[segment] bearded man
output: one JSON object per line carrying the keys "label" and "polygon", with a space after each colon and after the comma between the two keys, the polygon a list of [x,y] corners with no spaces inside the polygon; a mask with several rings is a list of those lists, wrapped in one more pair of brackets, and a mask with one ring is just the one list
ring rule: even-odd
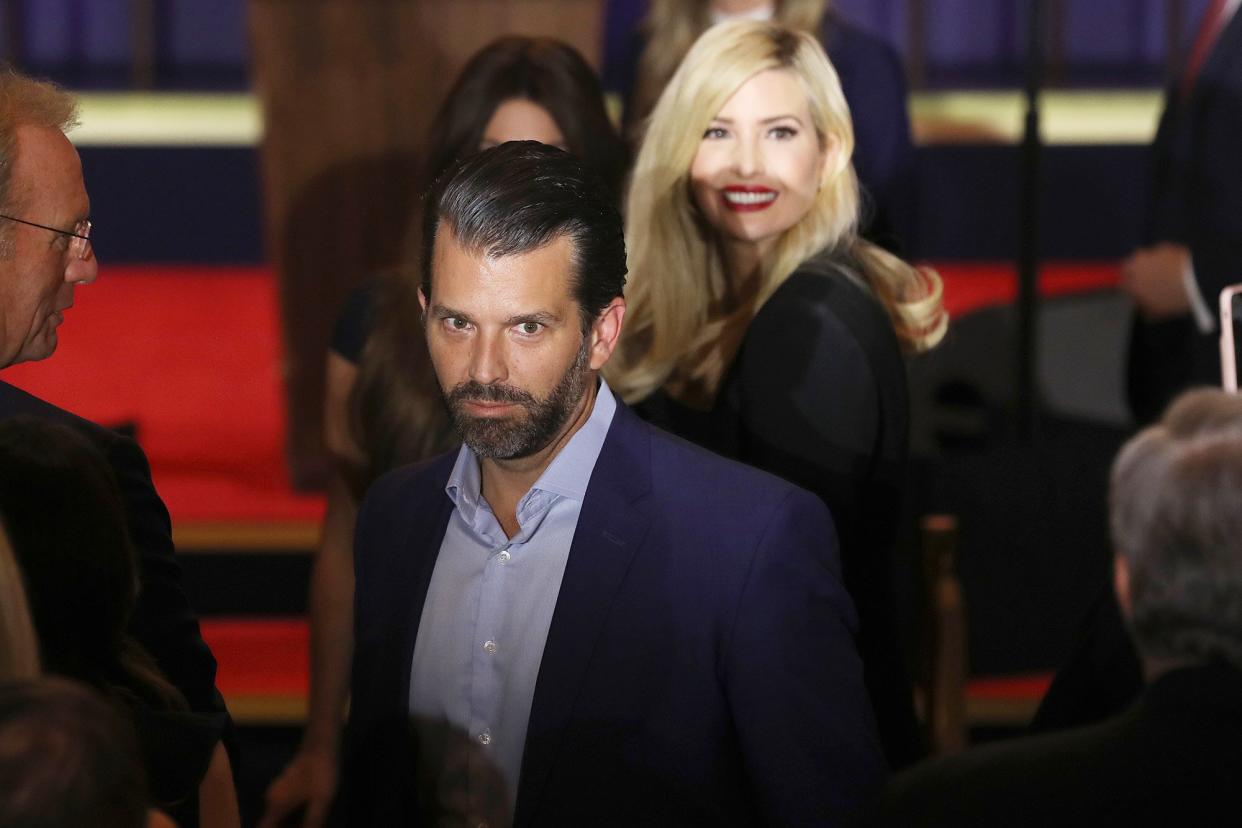
{"label": "bearded man", "polygon": [[850,825],[883,779],[883,762],[854,644],[855,613],[842,582],[833,523],[820,499],[779,479],[713,455],[647,425],[616,400],[598,373],[611,356],[624,320],[625,248],[620,218],[607,193],[571,155],[533,142],[516,141],[464,160],[433,188],[427,203],[422,298],[429,353],[463,447],[425,465],[397,470],[375,483],[360,509],[356,541],[356,649],[342,791],[351,824],[628,825]]}

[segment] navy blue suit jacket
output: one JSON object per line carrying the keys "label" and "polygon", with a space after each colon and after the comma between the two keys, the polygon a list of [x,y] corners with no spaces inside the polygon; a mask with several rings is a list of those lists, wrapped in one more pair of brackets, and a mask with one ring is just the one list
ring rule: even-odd
{"label": "navy blue suit jacket", "polygon": [[[710,454],[643,422],[620,404],[588,487],[546,643],[532,704],[514,816],[514,825],[852,825],[885,773],[854,642],[855,613],[844,589],[831,519],[819,498],[772,476]],[[376,482],[360,508],[356,541],[356,647],[343,783],[352,824],[418,824],[421,808],[411,782],[417,774],[405,727],[413,647],[434,564],[453,506],[443,489],[455,457],[451,453],[425,465],[397,470]]]}

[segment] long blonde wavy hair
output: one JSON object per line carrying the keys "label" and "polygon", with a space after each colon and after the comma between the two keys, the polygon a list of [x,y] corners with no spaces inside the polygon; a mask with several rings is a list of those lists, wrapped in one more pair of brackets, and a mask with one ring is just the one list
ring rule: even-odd
{"label": "long blonde wavy hair", "polygon": [[[852,125],[839,79],[815,37],[771,23],[740,21],[713,26],[694,45],[658,100],[636,161],[626,204],[629,269],[626,322],[621,344],[606,370],[609,383],[628,401],[640,400],[673,378],[688,379],[712,397],[754,313],[801,263],[825,249],[852,265],[888,313],[900,342],[909,350],[927,350],[943,337],[948,320],[941,304],[941,281],[933,271],[915,268],[857,236],[858,182],[850,160],[855,146]],[[761,263],[755,297],[740,308],[732,307],[717,232],[704,221],[691,193],[690,170],[706,128],[738,88],[758,72],[785,69],[798,78],[806,92],[813,126],[827,155],[820,189],[809,212],[780,237]]]}
{"label": "long blonde wavy hair", "polygon": [[[652,110],[659,96],[696,40],[711,24],[711,0],[653,0],[643,24],[646,46],[639,60],[635,88],[629,105],[632,111],[626,115],[626,122],[638,126]],[[828,5],[827,0],[776,0],[774,20],[791,29],[809,32],[817,32]]]}

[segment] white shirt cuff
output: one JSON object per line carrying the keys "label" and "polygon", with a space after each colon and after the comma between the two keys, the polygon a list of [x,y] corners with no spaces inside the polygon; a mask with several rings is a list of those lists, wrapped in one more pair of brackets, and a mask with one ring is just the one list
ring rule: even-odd
{"label": "white shirt cuff", "polygon": [[1216,323],[1215,314],[1208,306],[1196,280],[1193,264],[1193,260],[1188,257],[1186,266],[1182,275],[1182,281],[1196,325],[1200,332],[1204,334],[1209,334],[1216,330]]}

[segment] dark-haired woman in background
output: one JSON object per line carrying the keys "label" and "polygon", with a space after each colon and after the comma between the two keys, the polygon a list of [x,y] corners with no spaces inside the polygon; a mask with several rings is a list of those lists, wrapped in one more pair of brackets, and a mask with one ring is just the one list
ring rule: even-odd
{"label": "dark-haired woman in background", "polygon": [[161,673],[149,654],[126,631],[137,599],[138,583],[135,556],[126,527],[120,492],[105,459],[83,436],[66,426],[32,418],[14,417],[0,424],[0,514],[25,584],[43,671],[80,681],[98,691],[132,721],[139,737],[153,800],[184,828],[200,825],[233,828],[241,824],[229,761],[220,739],[226,716],[192,713],[184,697]]}
{"label": "dark-haired woman in background", "polygon": [[662,90],[697,37],[711,25],[733,19],[771,20],[787,27],[817,35],[837,71],[854,123],[856,147],[854,165],[864,194],[860,212],[860,227],[865,237],[895,252],[913,241],[914,154],[906,105],[907,90],[904,72],[896,52],[887,42],[853,25],[832,10],[830,0],[609,0],[609,16],[622,26],[633,17],[633,6],[645,9],[641,24],[626,36],[619,33],[608,34],[603,75],[606,90],[620,95],[625,103],[623,114],[625,133],[636,141]]}
{"label": "dark-haired woman in background", "polygon": [[[311,579],[311,684],[307,727],[297,756],[269,789],[262,828],[279,825],[281,819],[304,806],[301,825],[312,828],[322,825],[337,785],[340,730],[347,691],[352,650],[353,589],[352,538],[358,503],[369,481],[395,466],[428,457],[452,443],[436,382],[426,352],[417,293],[417,239],[408,245],[407,267],[352,294],[338,323],[326,364],[325,439],[341,471],[330,485],[322,538]],[[421,186],[427,186],[459,157],[511,140],[531,139],[566,149],[584,160],[617,193],[627,166],[625,147],[606,113],[598,78],[574,48],[553,39],[510,36],[494,41],[469,60],[438,113],[430,136],[428,157]],[[418,215],[409,226],[419,227]]]}

